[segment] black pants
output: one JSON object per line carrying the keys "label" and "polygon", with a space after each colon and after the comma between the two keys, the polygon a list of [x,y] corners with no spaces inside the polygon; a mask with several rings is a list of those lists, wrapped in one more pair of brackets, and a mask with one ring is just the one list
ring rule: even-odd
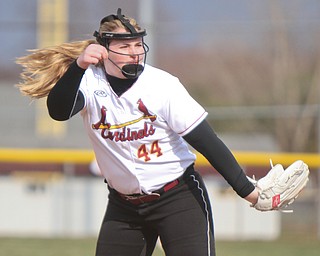
{"label": "black pants", "polygon": [[202,179],[198,173],[194,171],[192,167],[187,170],[178,186],[164,193],[160,198],[155,201],[136,206],[120,198],[116,191],[110,189],[109,197],[109,201],[104,219],[101,228],[97,244],[96,256],[151,256],[156,244],[157,238],[160,237],[163,248],[167,256],[215,256],[215,248],[211,208],[206,190]]}

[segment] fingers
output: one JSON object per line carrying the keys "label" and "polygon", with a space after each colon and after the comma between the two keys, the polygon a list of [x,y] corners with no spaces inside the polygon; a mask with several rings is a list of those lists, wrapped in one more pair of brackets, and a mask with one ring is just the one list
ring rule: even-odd
{"label": "fingers", "polygon": [[107,51],[105,47],[99,45],[98,44],[96,48],[96,46],[92,47],[89,47],[93,49],[88,49],[88,50],[87,54],[89,55],[89,57],[95,58],[93,59],[104,60],[106,57],[107,59]]}
{"label": "fingers", "polygon": [[96,58],[100,59],[98,60],[103,60],[107,58],[108,54],[107,49],[104,47],[100,45],[97,45],[93,44],[92,47],[93,45],[92,49],[93,48],[92,50],[96,53]]}
{"label": "fingers", "polygon": [[77,62],[78,66],[84,69],[86,69],[88,68],[90,64],[97,64],[101,61],[102,61],[108,57],[108,54],[106,48],[100,45],[94,44],[90,44],[79,57],[77,60]]}
{"label": "fingers", "polygon": [[101,55],[101,60],[107,59],[108,57],[108,53],[106,48],[102,46],[101,45],[102,50]]}

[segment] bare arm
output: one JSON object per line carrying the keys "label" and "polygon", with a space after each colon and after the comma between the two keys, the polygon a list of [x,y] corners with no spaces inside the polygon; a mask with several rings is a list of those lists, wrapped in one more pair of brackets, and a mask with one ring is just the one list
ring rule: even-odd
{"label": "bare arm", "polygon": [[244,198],[253,205],[255,205],[257,202],[259,194],[257,188],[255,188],[249,195]]}

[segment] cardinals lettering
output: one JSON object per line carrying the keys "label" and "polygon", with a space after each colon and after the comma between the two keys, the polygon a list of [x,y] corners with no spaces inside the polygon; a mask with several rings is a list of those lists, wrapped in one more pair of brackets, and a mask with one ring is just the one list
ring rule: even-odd
{"label": "cardinals lettering", "polygon": [[[112,124],[107,122],[106,117],[107,108],[103,106],[101,109],[101,118],[96,124],[92,124],[92,128],[96,130],[101,129],[101,135],[103,138],[113,140],[117,142],[120,141],[130,141],[142,139],[149,136],[154,134],[156,130],[152,124],[144,123],[143,129],[135,130],[131,130],[128,126],[139,122],[144,119],[149,119],[153,123],[156,119],[157,115],[151,115],[148,110],[140,99],[139,99],[137,103],[138,104],[138,108],[143,114],[142,116],[136,119],[120,124]],[[113,132],[112,130],[118,130]]]}

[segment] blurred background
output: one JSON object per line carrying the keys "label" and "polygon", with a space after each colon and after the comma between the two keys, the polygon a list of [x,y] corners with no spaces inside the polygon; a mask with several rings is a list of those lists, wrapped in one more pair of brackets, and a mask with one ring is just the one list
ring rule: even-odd
{"label": "blurred background", "polygon": [[[221,178],[204,163],[197,167],[205,176],[212,198],[216,219],[217,239],[276,239],[288,231],[302,235],[307,233],[320,238],[319,174],[320,154],[320,2],[316,0],[240,0],[236,1],[134,0],[127,1],[115,0],[2,0],[0,4],[0,110],[0,236],[95,236],[100,225],[106,201],[106,193],[102,178],[95,174],[91,167],[93,156],[79,116],[74,117],[66,123],[60,123],[50,120],[43,100],[34,101],[21,95],[15,86],[20,80],[21,67],[14,63],[16,58],[28,54],[28,50],[73,41],[90,39],[103,17],[116,12],[117,8],[121,7],[125,15],[136,18],[140,25],[148,30],[146,40],[151,49],[147,59],[148,63],[165,70],[177,76],[195,99],[208,110],[210,123],[218,134],[234,153],[249,175],[255,173],[258,178],[269,170],[269,157],[273,155],[274,165],[278,162],[286,165],[291,161],[290,154],[306,161],[311,170],[310,181],[304,192],[293,206],[294,212],[290,214],[270,213],[266,214],[256,213],[231,193]],[[263,161],[257,160],[255,152],[264,155]],[[262,230],[261,222],[268,223],[268,230]],[[221,225],[225,219],[230,220],[230,225]],[[242,153],[246,153],[247,162],[243,161]]]}

